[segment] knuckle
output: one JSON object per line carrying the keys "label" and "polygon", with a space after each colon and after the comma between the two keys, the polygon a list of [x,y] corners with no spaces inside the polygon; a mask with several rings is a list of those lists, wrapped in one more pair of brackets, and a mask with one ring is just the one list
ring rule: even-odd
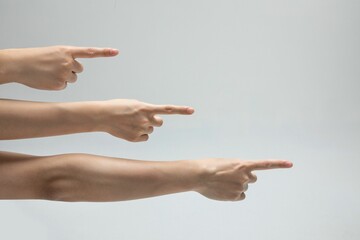
{"label": "knuckle", "polygon": [[133,136],[137,138],[141,136],[146,129],[147,131],[147,128],[142,126],[138,126],[138,123],[135,127],[134,125],[133,135],[135,135]]}
{"label": "knuckle", "polygon": [[129,136],[125,139],[131,142],[136,142],[138,140],[138,136],[136,135],[133,135]]}
{"label": "knuckle", "polygon": [[237,197],[237,193],[234,191],[227,191],[229,192],[225,192],[221,194],[221,198],[225,200],[233,200]]}
{"label": "knuckle", "polygon": [[235,165],[236,170],[241,171],[245,171],[247,169],[247,165],[246,164],[242,164],[234,163]]}
{"label": "knuckle", "polygon": [[140,102],[136,100],[135,99],[134,104],[138,105],[137,106],[138,111],[142,113],[149,112],[151,110],[150,107],[144,104],[143,104]]}
{"label": "knuckle", "polygon": [[56,47],[55,45],[55,49],[59,52],[63,52],[62,53],[70,51],[68,50],[70,49],[66,46],[62,45],[57,45]]}
{"label": "knuckle", "polygon": [[245,196],[244,192],[240,191],[235,191],[237,192],[233,192],[227,196],[227,199],[230,201],[241,201],[245,199]]}
{"label": "knuckle", "polygon": [[234,192],[230,194],[229,193],[229,198],[228,199],[232,201],[238,201],[240,196],[239,197],[239,193],[235,192]]}
{"label": "knuckle", "polygon": [[245,199],[246,197],[246,195],[242,193],[242,195],[241,193],[238,199],[238,201],[241,201]]}
{"label": "knuckle", "polygon": [[57,79],[55,80],[59,83],[63,83],[68,79],[69,73],[65,71],[64,71],[60,73],[59,72]]}
{"label": "knuckle", "polygon": [[146,134],[147,135],[142,135],[137,138],[136,137],[136,142],[144,142],[148,140],[149,138],[150,137]]}
{"label": "knuckle", "polygon": [[147,129],[150,124],[150,122],[147,118],[143,118],[140,120],[140,124],[144,127],[143,128]]}
{"label": "knuckle", "polygon": [[105,56],[111,56],[111,50],[107,48],[102,50],[102,54]]}
{"label": "knuckle", "polygon": [[265,162],[264,165],[265,168],[269,168],[272,167],[272,163],[270,162]]}
{"label": "knuckle", "polygon": [[86,48],[85,52],[86,52],[89,57],[94,57],[96,52],[97,51],[93,48]]}
{"label": "knuckle", "polygon": [[238,186],[238,188],[237,189],[242,192],[245,190],[244,184],[243,183],[239,183]]}
{"label": "knuckle", "polygon": [[250,178],[246,176],[243,178],[243,182],[242,180],[243,184],[244,184],[248,183],[250,180]]}
{"label": "knuckle", "polygon": [[141,119],[137,119],[136,124],[136,126],[134,126],[137,130],[139,134],[145,130],[149,130],[148,129],[150,125],[150,123],[148,119],[144,118],[139,118]]}
{"label": "knuckle", "polygon": [[129,106],[131,106],[132,109],[135,109],[133,110],[137,112],[141,112],[145,109],[144,108],[140,101],[132,99],[133,100],[128,100]]}
{"label": "knuckle", "polygon": [[65,89],[67,85],[65,81],[56,81],[53,86],[53,90],[60,90]]}
{"label": "knuckle", "polygon": [[148,130],[150,134],[151,133],[155,130],[154,129],[151,125]]}
{"label": "knuckle", "polygon": [[168,106],[164,106],[166,107],[164,108],[166,112],[171,113],[173,112],[174,108],[172,105],[166,105]]}
{"label": "knuckle", "polygon": [[71,70],[71,68],[73,64],[72,65],[72,60],[68,59],[67,59],[63,62],[62,66],[64,71],[68,71],[70,68]]}
{"label": "knuckle", "polygon": [[67,80],[68,76],[65,74],[60,74],[60,75],[56,80],[55,78],[54,84],[57,85],[63,85]]}
{"label": "knuckle", "polygon": [[71,56],[71,50],[69,46],[58,45],[60,46],[56,46],[55,49],[55,53],[64,58],[69,58],[67,57]]}
{"label": "knuckle", "polygon": [[127,101],[134,103],[140,103],[140,101],[136,99],[130,99]]}

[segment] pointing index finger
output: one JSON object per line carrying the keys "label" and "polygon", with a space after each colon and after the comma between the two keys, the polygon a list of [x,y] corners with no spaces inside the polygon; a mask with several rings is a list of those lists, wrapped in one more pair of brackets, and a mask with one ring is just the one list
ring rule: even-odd
{"label": "pointing index finger", "polygon": [[103,48],[83,47],[71,47],[70,50],[70,52],[74,59],[75,58],[87,58],[106,57],[110,57],[115,56],[120,52],[116,49],[110,48]]}
{"label": "pointing index finger", "polygon": [[194,111],[194,109],[190,107],[184,106],[166,105],[152,105],[151,110],[152,113],[155,114],[176,114],[189,115],[193,113]]}
{"label": "pointing index finger", "polygon": [[257,170],[266,170],[282,168],[290,168],[294,165],[289,161],[283,160],[263,160],[261,161],[253,161],[248,163],[248,168],[249,166],[250,171]]}

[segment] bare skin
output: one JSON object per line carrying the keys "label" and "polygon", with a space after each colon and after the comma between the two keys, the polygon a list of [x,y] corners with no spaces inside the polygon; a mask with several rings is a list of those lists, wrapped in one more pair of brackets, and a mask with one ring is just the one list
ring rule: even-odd
{"label": "bare skin", "polygon": [[[251,171],[293,167],[291,162],[280,160],[244,161],[237,159],[217,159],[211,158],[198,160],[160,161],[143,161],[82,154],[67,154],[51,156],[36,156],[6,152],[0,152],[0,199],[43,199],[63,201],[117,201],[144,198],[180,192],[195,191],[210,199],[236,201],[243,200],[249,183],[255,182],[257,178]],[[86,132],[106,132],[114,136],[133,142],[146,141],[155,128],[163,125],[163,120],[157,115],[164,114],[174,114],[191,115],[195,110],[187,106],[155,105],[134,100],[120,99],[106,101],[59,103],[50,103],[10,100],[2,99],[0,103],[0,139],[14,139],[40,137]],[[60,90],[77,79],[77,74],[83,71],[82,65],[74,59],[79,58],[106,57],[118,55],[118,50],[107,48],[88,48],[64,46],[23,49],[0,50],[0,84],[14,82],[20,83],[33,88],[51,90]]]}
{"label": "bare skin", "polygon": [[133,142],[147,141],[154,128],[162,126],[163,120],[157,114],[174,114],[191,115],[195,110],[185,106],[163,105],[156,105],[142,102],[135,100],[120,99],[105,101],[58,103],[30,102],[29,101],[7,100],[4,99],[0,101],[0,139],[16,139],[41,137],[86,132],[106,132],[114,136]]}
{"label": "bare skin", "polygon": [[112,57],[118,55],[119,51],[111,48],[97,48],[65,46],[50,46],[52,47],[30,48],[10,49],[0,50],[0,84],[14,82],[26,85],[33,88],[47,90],[61,90],[67,87],[67,83],[74,83],[77,79],[77,74],[83,72],[83,66],[75,58],[79,58]]}
{"label": "bare skin", "polygon": [[35,156],[5,152],[0,152],[0,199],[43,199],[61,201],[87,201],[98,202],[132,200],[182,192],[192,191],[197,192],[210,199],[226,201],[239,201],[245,199],[245,193],[249,183],[255,182],[257,178],[251,171],[281,168],[288,168],[292,166],[291,162],[280,160],[245,161],[237,159],[216,159],[212,158],[197,160],[184,160],[164,162],[160,161],[144,161],[114,158],[83,154],[68,154],[52,156]]}

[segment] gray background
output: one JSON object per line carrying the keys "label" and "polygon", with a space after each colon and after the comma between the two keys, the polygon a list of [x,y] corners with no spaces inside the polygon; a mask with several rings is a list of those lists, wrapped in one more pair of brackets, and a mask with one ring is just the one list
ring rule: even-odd
{"label": "gray background", "polygon": [[149,142],[136,144],[123,141],[102,133],[81,134],[28,140],[1,141],[1,150],[14,151],[42,155],[69,152],[81,152],[139,159],[166,160],[211,157],[234,157],[246,159],[279,158],[293,160],[294,169],[258,172],[259,181],[250,187],[246,201],[234,203],[211,201],[195,193],[184,193],[135,201],[111,203],[67,203],[40,201],[0,201],[0,239],[148,239],[153,240],[214,239],[305,239],[360,239],[360,177],[358,173],[360,165],[360,114],[359,110],[360,94],[360,0],[317,0],[297,1],[293,0],[213,1],[184,0],[124,1],[80,1],[0,0],[0,47],[5,48],[62,45],[113,47],[121,50],[121,55],[112,59],[80,60],[86,66],[77,83],[60,92],[39,91],[13,84],[0,86],[1,97],[43,101],[72,101],[132,98],[148,102],[192,105],[196,110],[195,116],[165,116],[165,124],[153,134]]}

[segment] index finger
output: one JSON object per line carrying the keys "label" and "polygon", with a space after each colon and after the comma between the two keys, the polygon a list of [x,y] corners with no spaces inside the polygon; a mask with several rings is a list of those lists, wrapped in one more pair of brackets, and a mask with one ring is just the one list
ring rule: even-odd
{"label": "index finger", "polygon": [[105,57],[110,57],[115,56],[120,52],[116,49],[110,48],[103,48],[83,47],[70,47],[70,52],[73,58],[86,58]]}
{"label": "index finger", "polygon": [[283,160],[263,160],[261,161],[253,161],[248,163],[248,168],[249,166],[250,171],[257,170],[266,170],[282,168],[290,168],[294,165],[289,161]]}
{"label": "index finger", "polygon": [[151,107],[151,111],[154,115],[157,114],[176,114],[189,115],[193,113],[194,111],[194,109],[190,107],[184,106],[166,105],[152,105]]}

